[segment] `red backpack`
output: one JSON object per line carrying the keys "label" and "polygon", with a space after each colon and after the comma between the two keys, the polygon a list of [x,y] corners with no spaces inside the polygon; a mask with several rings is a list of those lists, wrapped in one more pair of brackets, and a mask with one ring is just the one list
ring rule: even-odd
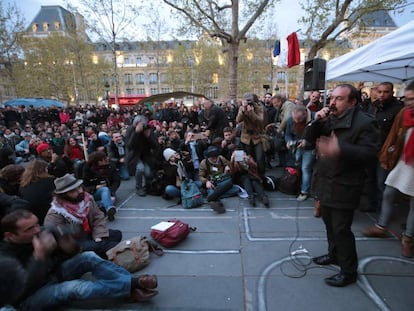
{"label": "red backpack", "polygon": [[152,228],[150,232],[151,237],[156,241],[163,246],[168,248],[176,246],[180,242],[186,238],[191,231],[195,231],[196,229],[181,221],[176,219],[168,220],[169,223],[174,223],[164,230],[160,230],[156,228]]}

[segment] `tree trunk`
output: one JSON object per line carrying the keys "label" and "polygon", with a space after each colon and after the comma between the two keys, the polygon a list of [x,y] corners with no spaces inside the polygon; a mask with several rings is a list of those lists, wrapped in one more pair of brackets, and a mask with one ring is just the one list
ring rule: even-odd
{"label": "tree trunk", "polygon": [[229,63],[229,85],[228,98],[231,99],[237,99],[237,89],[238,67],[238,51],[239,47],[238,43],[234,41],[230,43],[229,55],[228,56],[229,60],[228,65]]}

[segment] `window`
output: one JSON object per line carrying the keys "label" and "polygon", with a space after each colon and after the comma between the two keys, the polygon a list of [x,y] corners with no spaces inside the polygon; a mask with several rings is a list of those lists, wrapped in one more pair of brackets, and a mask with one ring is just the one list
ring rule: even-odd
{"label": "window", "polygon": [[153,95],[158,94],[158,89],[156,88],[151,88],[150,91],[151,95]]}
{"label": "window", "polygon": [[218,87],[209,87],[211,88],[206,88],[205,90],[206,96],[213,99],[217,99],[218,97]]}
{"label": "window", "polygon": [[49,25],[47,22],[44,22],[43,25],[43,29],[46,33],[48,31]]}
{"label": "window", "polygon": [[218,84],[219,82],[219,78],[217,73],[213,73],[213,84]]}
{"label": "window", "polygon": [[137,90],[137,94],[145,94],[145,88],[138,88]]}
{"label": "window", "polygon": [[124,64],[129,64],[129,58],[124,58]]}
{"label": "window", "polygon": [[161,73],[160,76],[160,82],[163,83],[167,83],[167,74],[165,73]]}
{"label": "window", "polygon": [[151,56],[149,58],[149,63],[152,65],[156,64],[156,60],[155,57]]}
{"label": "window", "polygon": [[129,95],[133,94],[133,89],[131,89],[127,88],[126,91],[127,94]]}
{"label": "window", "polygon": [[142,58],[143,57],[137,57],[136,60],[136,65],[139,66],[143,66],[144,64]]}
{"label": "window", "polygon": [[59,30],[60,28],[60,23],[58,21],[54,21],[54,26],[55,30]]}
{"label": "window", "polygon": [[37,23],[33,23],[32,26],[32,30],[33,32],[37,32],[38,26],[38,24]]}
{"label": "window", "polygon": [[171,90],[167,87],[168,88],[163,87],[165,88],[161,88],[161,93],[169,93],[170,91]]}
{"label": "window", "polygon": [[145,80],[145,77],[143,73],[138,73],[140,74],[136,74],[135,77],[136,84],[144,84]]}
{"label": "window", "polygon": [[157,73],[150,73],[149,76],[149,83],[152,84],[156,84],[157,82]]}
{"label": "window", "polygon": [[126,85],[130,85],[133,84],[132,78],[132,74],[128,73],[124,75],[124,82]]}

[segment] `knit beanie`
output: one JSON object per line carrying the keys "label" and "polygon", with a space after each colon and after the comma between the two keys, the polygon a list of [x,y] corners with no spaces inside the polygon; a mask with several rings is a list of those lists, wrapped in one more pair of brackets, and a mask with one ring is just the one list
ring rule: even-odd
{"label": "knit beanie", "polygon": [[166,148],[163,152],[163,155],[166,161],[169,161],[172,156],[176,153],[176,151],[170,148]]}

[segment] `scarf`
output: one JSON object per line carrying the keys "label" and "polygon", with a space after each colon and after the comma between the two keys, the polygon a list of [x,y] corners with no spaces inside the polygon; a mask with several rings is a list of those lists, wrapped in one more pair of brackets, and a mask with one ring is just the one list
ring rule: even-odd
{"label": "scarf", "polygon": [[54,198],[51,205],[51,209],[55,211],[57,214],[61,215],[70,222],[76,224],[82,225],[82,227],[85,233],[90,234],[91,230],[88,219],[90,198],[90,194],[85,192],[84,195],[85,195],[84,200],[79,203],[73,203],[71,202],[58,200]]}
{"label": "scarf", "polygon": [[118,151],[120,157],[124,156],[125,154],[124,142],[120,142],[122,143],[117,144],[119,143],[116,144]]}
{"label": "scarf", "polygon": [[[405,163],[410,164],[408,163],[414,162],[414,129],[413,129],[405,145],[403,152],[403,158],[405,162]],[[409,108],[404,111],[403,116],[403,125],[405,128],[409,128],[414,127],[414,109]]]}

